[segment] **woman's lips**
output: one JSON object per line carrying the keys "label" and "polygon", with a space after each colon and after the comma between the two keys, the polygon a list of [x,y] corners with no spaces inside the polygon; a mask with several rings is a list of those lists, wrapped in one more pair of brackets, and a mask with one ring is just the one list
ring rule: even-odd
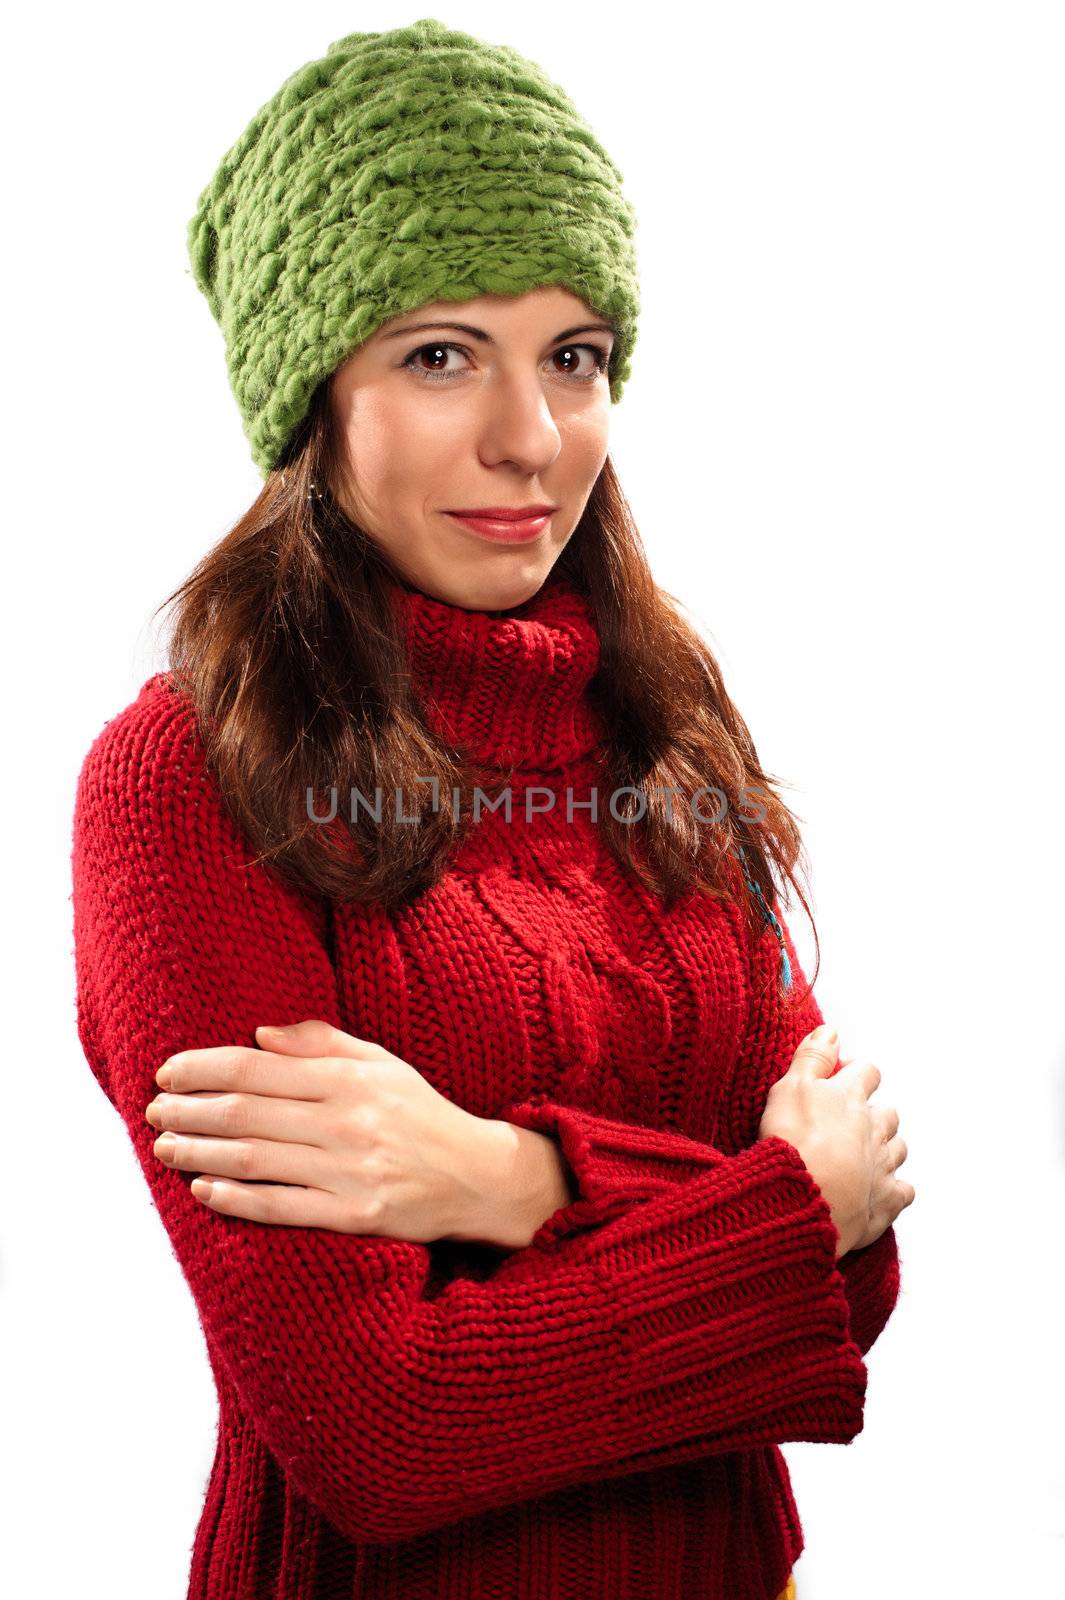
{"label": "woman's lips", "polygon": [[483,538],[502,543],[523,543],[534,539],[544,532],[550,522],[553,512],[516,521],[473,517],[447,512],[447,515]]}

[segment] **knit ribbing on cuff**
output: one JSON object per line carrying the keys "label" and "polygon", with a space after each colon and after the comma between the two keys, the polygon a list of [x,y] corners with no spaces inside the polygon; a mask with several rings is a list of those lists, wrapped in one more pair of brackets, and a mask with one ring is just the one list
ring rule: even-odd
{"label": "knit ribbing on cuff", "polygon": [[[659,1429],[664,1448],[676,1447],[685,1436],[677,1423],[687,1414],[694,1438],[713,1416],[713,1430],[753,1446],[787,1439],[847,1443],[862,1429],[868,1370],[851,1336],[846,1288],[834,1256],[839,1236],[824,1196],[795,1148],[780,1138],[762,1140],[647,1205],[635,1205],[626,1221],[615,1220],[607,1235],[593,1232],[569,1242],[569,1250],[592,1261],[614,1312],[615,1356],[606,1389],[614,1398],[615,1444],[629,1456]],[[592,1171],[576,1151],[582,1177]]]}
{"label": "knit ribbing on cuff", "polygon": [[729,1159],[720,1151],[668,1130],[636,1127],[579,1108],[561,1105],[542,1095],[534,1095],[502,1112],[502,1120],[555,1138],[576,1182],[578,1195],[546,1218],[533,1237],[532,1246],[541,1246],[582,1228],[598,1225],[631,1209],[636,1204],[668,1192],[675,1185],[695,1178]]}

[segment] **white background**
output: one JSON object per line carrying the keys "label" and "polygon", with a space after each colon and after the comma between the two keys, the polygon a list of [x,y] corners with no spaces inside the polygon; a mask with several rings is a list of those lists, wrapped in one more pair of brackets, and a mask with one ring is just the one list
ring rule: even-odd
{"label": "white background", "polygon": [[[904,1291],[870,1358],[865,1430],[850,1447],[787,1445],[808,1548],[797,1566],[799,1600],[1065,1595],[1061,1260],[1065,1147],[1059,633],[1065,280],[1062,8],[1050,4],[810,3],[638,7],[196,4],[174,10],[103,4],[19,13],[5,77],[6,409],[7,962],[4,1146],[5,1593],[29,1600],[99,1588],[113,1600],[181,1600],[214,1442],[214,1393],[194,1307],[119,1120],[90,1075],[75,1034],[68,840],[75,778],[91,739],[164,661],[155,609],[260,489],[225,373],[221,336],[186,269],[185,225],[219,158],[287,75],[348,31],[397,27],[426,14],[529,54],[567,89],[619,165],[637,211],[643,309],[632,377],[612,419],[612,451],[656,573],[713,641],[731,692],[803,825],[823,958],[817,994],[849,1051],[881,1065],[880,1101],[898,1106],[917,1200],[898,1222]],[[810,971],[809,927],[797,909],[791,921]]]}

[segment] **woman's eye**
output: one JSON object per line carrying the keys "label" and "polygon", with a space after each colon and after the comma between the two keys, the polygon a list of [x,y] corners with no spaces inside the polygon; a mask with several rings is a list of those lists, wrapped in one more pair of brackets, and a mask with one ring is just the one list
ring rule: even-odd
{"label": "woman's eye", "polygon": [[461,347],[447,343],[430,343],[421,346],[411,352],[402,365],[416,372],[417,376],[430,379],[439,378],[449,378],[456,375],[453,371],[438,369],[426,370],[417,364],[422,356],[427,355],[435,359],[445,356],[447,352],[454,351],[461,353]]}
{"label": "woman's eye", "polygon": [[[465,357],[467,353],[462,346],[449,342],[431,342],[418,347],[407,356],[402,364],[419,378],[432,382],[446,382],[462,376],[463,368],[447,368],[447,355],[452,352]],[[561,347],[547,359],[553,363],[561,359],[567,364],[561,371],[556,366],[555,373],[579,383],[592,381],[607,369],[610,354],[599,346],[588,344],[574,344]],[[423,356],[434,362],[435,366],[426,367],[421,364]],[[580,360],[581,355],[591,358],[582,364]]]}
{"label": "woman's eye", "polygon": [[570,367],[565,374],[585,379],[590,379],[605,371],[609,360],[608,353],[596,345],[578,344],[561,347],[553,353],[551,360],[556,360],[561,357],[568,359],[584,354],[591,356],[591,362],[583,367]]}

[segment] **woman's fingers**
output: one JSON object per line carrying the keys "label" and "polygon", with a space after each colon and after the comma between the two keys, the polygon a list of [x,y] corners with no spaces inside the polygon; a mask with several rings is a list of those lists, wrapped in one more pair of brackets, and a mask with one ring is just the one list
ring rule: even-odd
{"label": "woman's fingers", "polygon": [[839,1040],[837,1032],[826,1024],[821,1024],[799,1042],[793,1055],[789,1070],[798,1069],[816,1077],[831,1076],[837,1069]]}
{"label": "woman's fingers", "polygon": [[163,1063],[156,1075],[156,1082],[165,1090],[184,1093],[207,1090],[282,1096],[294,1099],[317,1100],[325,1098],[335,1088],[336,1074],[324,1061],[242,1046],[217,1046],[178,1052]]}
{"label": "woman's fingers", "polygon": [[337,1166],[326,1152],[308,1144],[283,1144],[272,1139],[210,1139],[187,1133],[161,1133],[151,1150],[159,1161],[189,1173],[216,1173],[225,1178],[237,1178],[247,1182],[280,1182],[284,1184],[316,1184],[325,1188]]}
{"label": "woman's fingers", "polygon": [[249,1139],[226,1138],[222,1139],[166,1132],[157,1139],[153,1148],[155,1155],[169,1167],[251,1182],[271,1182],[295,1184],[324,1184],[335,1167],[324,1152],[308,1145]]}
{"label": "woman's fingers", "polygon": [[904,1139],[900,1137],[890,1138],[886,1146],[889,1170],[896,1171],[907,1158],[908,1154],[908,1147]]}
{"label": "woman's fingers", "polygon": [[892,1139],[898,1132],[899,1126],[899,1117],[897,1109],[893,1106],[882,1106],[875,1109],[878,1113],[883,1125],[883,1135],[885,1142]]}
{"label": "woman's fingers", "polygon": [[256,1028],[256,1037],[261,1037],[267,1050],[299,1057],[346,1057],[354,1059],[366,1058],[380,1053],[382,1048],[375,1042],[362,1039],[321,1020],[310,1019],[283,1026],[261,1025]]}
{"label": "woman's fingers", "polygon": [[221,1139],[249,1138],[285,1140],[320,1147],[326,1126],[317,1102],[292,1101],[265,1095],[218,1092],[171,1092],[157,1095],[145,1111],[146,1120],[162,1132],[209,1135]]}
{"label": "woman's fingers", "polygon": [[341,1202],[333,1194],[314,1187],[295,1187],[282,1184],[246,1184],[212,1170],[193,1181],[192,1192],[203,1203],[222,1214],[268,1224],[323,1228],[338,1232],[355,1233],[373,1233],[375,1219],[379,1212],[378,1203],[369,1201],[362,1209],[354,1207],[350,1199]]}
{"label": "woman's fingers", "polygon": [[904,1139],[896,1137],[889,1140],[886,1146],[886,1150],[889,1169],[895,1176],[894,1193],[894,1217],[914,1202],[916,1192],[913,1184],[898,1175],[898,1170],[908,1157],[908,1147]]}

